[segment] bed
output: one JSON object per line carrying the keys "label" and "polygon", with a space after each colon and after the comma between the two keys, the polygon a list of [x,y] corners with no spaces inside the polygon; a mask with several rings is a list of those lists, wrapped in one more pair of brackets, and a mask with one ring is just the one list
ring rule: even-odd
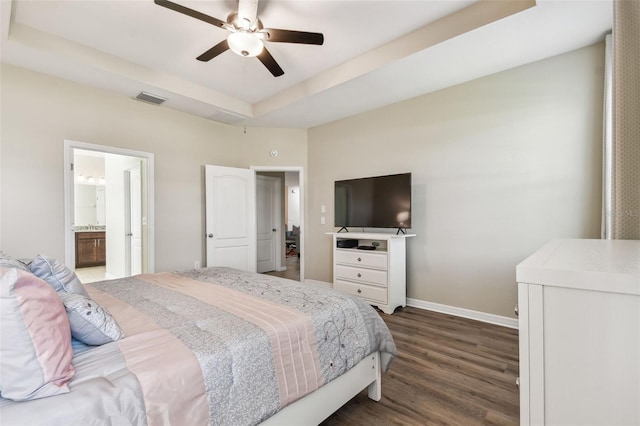
{"label": "bed", "polygon": [[[359,300],[324,287],[226,268],[205,268],[193,270],[142,275],[84,285],[88,298],[107,311],[123,334],[113,342],[91,346],[74,341],[72,364],[75,373],[68,383],[68,392],[19,402],[0,397],[0,422],[4,425],[134,424],[139,425],[286,425],[318,424],[363,389],[368,389],[369,397],[378,401],[381,396],[381,375],[396,354],[394,342],[385,324],[373,308]],[[7,379],[2,379],[2,397]]]}

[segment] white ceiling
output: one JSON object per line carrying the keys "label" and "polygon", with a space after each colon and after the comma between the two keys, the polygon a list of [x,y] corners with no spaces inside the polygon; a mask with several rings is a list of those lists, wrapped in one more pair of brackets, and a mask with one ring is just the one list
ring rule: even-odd
{"label": "white ceiling", "polygon": [[[196,57],[225,38],[227,31],[157,5],[151,0],[1,0],[1,60],[5,62],[134,97],[143,90],[168,99],[160,108],[172,108],[219,121],[251,126],[308,128],[596,43],[612,28],[613,0],[442,0],[261,0],[257,12],[265,27],[322,32],[326,38],[323,46],[270,43],[265,45],[286,73],[275,79],[256,58],[242,58],[229,50],[208,62],[196,61]],[[235,0],[171,0],[222,20],[237,7]]]}

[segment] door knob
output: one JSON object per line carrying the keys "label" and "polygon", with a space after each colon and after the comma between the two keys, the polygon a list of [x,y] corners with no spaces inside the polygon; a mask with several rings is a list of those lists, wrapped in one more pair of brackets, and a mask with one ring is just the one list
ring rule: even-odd
{"label": "door knob", "polygon": [[208,238],[213,238],[213,234],[211,233],[209,233],[208,236]]}

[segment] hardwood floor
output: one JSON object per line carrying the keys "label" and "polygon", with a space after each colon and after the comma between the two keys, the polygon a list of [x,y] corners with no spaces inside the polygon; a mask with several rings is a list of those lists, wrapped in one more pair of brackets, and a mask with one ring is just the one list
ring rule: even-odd
{"label": "hardwood floor", "polygon": [[264,274],[276,276],[293,280],[300,281],[300,259],[296,256],[287,256],[285,262],[287,269],[284,271],[275,271],[267,272]]}
{"label": "hardwood floor", "polygon": [[382,378],[382,399],[378,402],[371,401],[364,390],[325,421],[321,425],[368,425],[515,425],[519,424],[519,394],[515,382],[518,372],[518,334],[516,330],[415,308],[407,307],[398,310],[392,315],[381,314],[393,335],[399,354]]}

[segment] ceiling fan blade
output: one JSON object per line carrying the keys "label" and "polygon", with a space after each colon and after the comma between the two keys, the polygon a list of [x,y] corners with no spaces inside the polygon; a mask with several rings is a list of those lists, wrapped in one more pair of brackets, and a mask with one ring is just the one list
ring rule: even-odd
{"label": "ceiling fan blade", "polygon": [[262,51],[257,57],[263,64],[272,74],[275,77],[281,76],[285,73],[265,47]]}
{"label": "ceiling fan blade", "polygon": [[276,29],[269,28],[259,31],[267,34],[265,40],[271,42],[296,43],[303,44],[322,45],[324,41],[324,37],[322,33],[307,32],[290,30]]}
{"label": "ceiling fan blade", "polygon": [[228,41],[225,39],[202,54],[195,59],[201,61],[206,62],[210,60],[229,49]]}
{"label": "ceiling fan blade", "polygon": [[227,23],[218,19],[194,10],[178,4],[172,2],[168,0],[154,0],[155,4],[200,20],[218,27],[222,28],[226,28]]}

